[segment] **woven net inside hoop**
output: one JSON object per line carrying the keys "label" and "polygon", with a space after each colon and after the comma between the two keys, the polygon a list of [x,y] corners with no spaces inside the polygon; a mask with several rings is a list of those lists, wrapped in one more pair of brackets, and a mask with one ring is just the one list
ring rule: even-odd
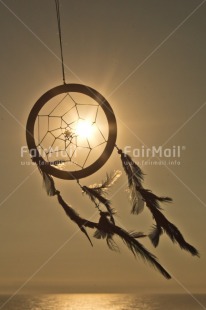
{"label": "woven net inside hoop", "polygon": [[83,94],[77,93],[64,93],[54,97],[46,103],[40,111],[36,119],[34,134],[37,150],[45,161],[50,163],[59,169],[74,171],[83,169],[87,167],[95,161],[103,151],[108,139],[108,127],[106,117],[99,104],[91,98]]}

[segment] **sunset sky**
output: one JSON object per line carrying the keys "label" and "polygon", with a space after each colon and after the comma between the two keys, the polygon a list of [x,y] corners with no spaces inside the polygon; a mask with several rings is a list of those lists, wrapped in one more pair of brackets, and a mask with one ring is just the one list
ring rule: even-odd
{"label": "sunset sky", "polygon": [[[146,156],[133,157],[145,173],[145,187],[160,195],[173,197],[174,203],[164,206],[164,214],[180,229],[186,240],[199,250],[201,259],[193,257],[172,243],[166,235],[162,236],[158,248],[154,248],[148,238],[140,241],[159,258],[160,263],[171,273],[173,279],[168,281],[140,259],[135,260],[122,241],[116,238],[121,253],[111,252],[104,241],[92,238],[93,232],[88,230],[94,244],[92,248],[77,226],[66,217],[55,197],[48,197],[42,187],[42,179],[35,165],[32,165],[28,154],[21,155],[21,149],[26,145],[25,128],[29,112],[39,97],[48,90],[62,83],[59,42],[54,0],[0,0],[0,26],[1,38],[0,61],[0,154],[1,180],[0,203],[0,293],[22,293],[119,292],[149,293],[153,292],[204,293],[206,288],[205,265],[206,246],[205,242],[206,192],[205,188],[206,170],[205,122],[206,118],[206,63],[205,59],[206,51],[206,1],[192,0],[144,0],[97,0],[60,0],[66,83],[81,83],[96,89],[108,100],[116,115],[118,126],[118,147],[139,150],[160,146],[171,149],[179,147],[181,157],[165,158],[166,164],[146,164]],[[128,181],[123,173],[111,192],[113,205],[117,210],[117,225],[130,230],[149,232],[153,223],[150,213],[146,209],[139,216],[130,214],[131,208],[126,190]],[[93,205],[74,182],[55,179],[57,187],[66,201],[83,216],[98,220],[98,215]],[[108,162],[95,174],[82,180],[83,186],[98,182],[115,169],[122,170],[119,156],[115,149]],[[160,161],[153,157],[150,162]]]}

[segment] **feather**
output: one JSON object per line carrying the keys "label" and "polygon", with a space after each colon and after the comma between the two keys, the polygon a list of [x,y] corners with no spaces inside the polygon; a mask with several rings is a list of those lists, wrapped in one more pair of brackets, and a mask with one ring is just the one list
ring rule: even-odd
{"label": "feather", "polygon": [[114,251],[119,252],[119,248],[116,243],[113,239],[112,235],[107,235],[106,241],[108,246],[110,250]]}
{"label": "feather", "polygon": [[142,256],[143,260],[148,262],[160,272],[165,278],[170,279],[171,277],[168,273],[160,264],[157,260],[156,257],[143,247],[144,246],[135,239],[145,236],[141,233],[131,232],[130,233],[115,225],[112,222],[109,218],[109,213],[100,211],[100,218],[98,223],[92,222],[80,217],[75,211],[64,202],[60,194],[58,192],[58,201],[62,206],[69,218],[77,224],[85,235],[86,235],[90,242],[92,244],[90,239],[86,231],[85,226],[96,230],[93,236],[98,239],[106,239],[107,244],[110,250],[118,251],[119,249],[114,240],[112,239],[115,234],[119,236],[127,246],[132,253],[136,256]]}
{"label": "feather", "polygon": [[126,154],[124,154],[123,152],[119,154],[121,154],[121,159],[123,168],[127,176],[128,180],[128,185],[130,188],[133,178],[133,172],[129,163],[128,160],[125,159],[127,159]]}
{"label": "feather", "polygon": [[132,160],[130,156],[124,153],[120,150],[119,149],[119,153],[121,154],[121,159],[124,170],[128,178],[128,187],[129,197],[132,204],[132,208],[131,213],[136,214],[138,214],[142,212],[144,208],[144,201],[140,193],[137,189],[137,186],[142,186],[143,177],[144,175],[142,171],[138,165]]}
{"label": "feather", "polygon": [[92,202],[96,203],[97,200],[101,203],[105,205],[108,210],[108,212],[111,212],[110,207],[109,209],[110,205],[110,201],[98,193],[99,192],[95,190],[95,189],[87,187],[88,186],[83,186],[82,188],[83,192],[84,192],[88,195]]}
{"label": "feather", "polygon": [[[160,264],[157,260],[155,256],[149,252],[146,248],[144,248],[142,244],[138,242],[135,238],[137,237],[136,233],[132,234],[133,233],[129,233],[125,230],[113,224],[108,218],[105,212],[100,212],[100,219],[98,225],[98,229],[105,232],[108,236],[107,239],[107,243],[110,249],[110,246],[114,245],[111,240],[114,234],[118,235],[123,241],[127,246],[130,251],[131,251],[136,258],[136,256],[140,256],[144,259],[143,260],[148,262],[159,271],[160,271],[165,278],[170,279],[171,277],[168,273]],[[133,237],[134,234],[135,237]]]}
{"label": "feather", "polygon": [[98,193],[99,192],[94,189],[96,188],[90,188],[86,186],[82,186],[82,190],[87,194],[93,203],[97,206],[97,201],[103,204],[106,208],[110,215],[113,222],[115,224],[113,216],[115,214],[115,210],[112,208],[111,207],[111,202],[107,199]]}
{"label": "feather", "polygon": [[140,184],[142,180],[143,182],[144,178],[144,174],[140,167],[134,162],[130,156],[125,154],[128,162],[129,162],[131,168],[133,172],[134,177],[137,178],[137,179]]}
{"label": "feather", "polygon": [[41,174],[43,175],[43,181],[44,187],[46,191],[49,196],[53,196],[56,195],[56,191],[54,181],[52,177],[46,173]]}
{"label": "feather", "polygon": [[152,243],[155,247],[157,247],[159,243],[159,239],[163,232],[163,230],[160,226],[156,225],[155,226],[154,224],[153,229],[149,235],[149,237]]}
{"label": "feather", "polygon": [[130,194],[130,199],[132,203],[132,211],[131,211],[134,215],[134,213],[139,214],[143,209],[144,205],[144,201],[149,200],[152,202],[155,207],[160,208],[158,201],[161,202],[170,202],[173,200],[169,197],[161,197],[157,196],[150,191],[151,190],[144,189],[142,185],[142,181],[144,180],[144,174],[138,165],[134,162],[130,156],[122,152],[122,150],[117,151],[121,154],[121,158],[123,167],[127,175],[128,179],[129,188],[128,190]]}
{"label": "feather", "polygon": [[189,252],[194,256],[198,256],[199,258],[199,254],[197,250],[193,246],[186,242],[183,236],[179,230],[173,223],[169,222],[165,216],[157,209],[148,203],[147,204],[147,205],[153,216],[156,223],[156,228],[149,236],[154,246],[158,246],[159,237],[162,233],[163,229],[172,241],[174,243],[178,243],[181,249],[183,249]]}
{"label": "feather", "polygon": [[131,234],[129,235],[136,239],[137,238],[147,237],[146,236],[144,233],[140,232],[139,232],[132,231],[127,233]]}
{"label": "feather", "polygon": [[106,239],[107,244],[110,250],[117,251],[119,252],[119,249],[117,245],[113,239],[113,233],[110,233],[100,229],[97,229],[94,234],[93,236],[97,239]]}
{"label": "feather", "polygon": [[54,181],[52,177],[48,174],[40,169],[38,165],[38,167],[40,172],[43,178],[43,187],[44,187],[46,191],[48,196],[54,196],[56,195],[58,191],[56,190]]}
{"label": "feather", "polygon": [[106,233],[98,229],[94,232],[94,233],[93,237],[97,239],[105,239],[107,235]]}
{"label": "feather", "polygon": [[136,190],[136,185],[134,181],[132,181],[130,187],[128,189],[129,193],[129,197],[132,204],[132,208],[131,213],[134,214],[139,214],[143,211],[144,207],[144,201],[142,196],[138,190]]}
{"label": "feather", "polygon": [[156,226],[149,236],[151,241],[155,247],[158,245],[160,236],[161,236],[164,230],[166,233],[172,241],[173,243],[177,242],[181,248],[189,252],[193,255],[199,256],[198,252],[193,246],[186,242],[183,236],[175,225],[168,221],[166,217],[160,212],[160,207],[159,202],[170,202],[173,200],[169,197],[160,197],[154,194],[149,190],[137,186],[136,189],[139,191],[143,198],[145,202],[147,207],[148,207],[154,218],[156,223]]}
{"label": "feather", "polygon": [[65,212],[71,220],[75,222],[79,227],[81,231],[85,234],[89,241],[92,246],[94,246],[93,245],[87,232],[85,228],[85,226],[87,226],[91,228],[93,228],[95,227],[95,223],[91,222],[81,218],[74,209],[67,205],[62,198],[60,194],[60,193],[57,194],[58,200],[60,204],[63,208]]}
{"label": "feather", "polygon": [[[100,217],[98,225],[98,229],[102,230],[103,231],[107,232],[107,234],[111,234],[114,232],[110,231],[111,224],[114,225],[113,220],[111,218],[110,213],[106,212],[100,211]],[[100,228],[102,227],[103,229]]]}
{"label": "feather", "polygon": [[161,209],[159,202],[172,202],[172,199],[169,197],[160,197],[154,194],[149,190],[139,186],[136,186],[136,191],[138,191],[142,197],[144,201],[145,201],[147,205],[148,203],[155,208]]}
{"label": "feather", "polygon": [[148,207],[154,218],[156,223],[156,226],[149,236],[151,241],[155,247],[157,246],[159,242],[159,238],[164,230],[169,237],[172,241],[173,243],[177,242],[181,248],[189,252],[193,255],[199,256],[198,252],[193,246],[186,242],[183,236],[175,225],[168,221],[166,217],[160,212],[160,206],[158,202],[170,202],[173,200],[169,197],[161,197],[157,196],[150,191],[140,187],[137,187],[137,188],[145,201],[147,207]]}
{"label": "feather", "polygon": [[149,190],[143,188],[142,183],[144,174],[141,170],[133,161],[129,155],[123,153],[122,150],[118,150],[118,153],[121,154],[121,158],[122,164],[128,179],[129,191],[130,195],[130,199],[132,203],[132,213],[138,214],[142,211],[144,206],[144,202],[149,209],[155,219],[156,225],[148,236],[155,247],[158,245],[160,237],[164,230],[173,243],[177,242],[181,248],[189,252],[193,255],[199,256],[198,252],[193,246],[186,242],[183,236],[175,225],[168,221],[167,219],[160,211],[161,208],[159,202],[172,202],[172,199],[169,197],[160,197],[154,194]]}
{"label": "feather", "polygon": [[114,229],[114,231],[123,241],[127,246],[131,252],[132,252],[135,257],[137,256],[141,256],[143,260],[148,262],[149,263],[161,273],[165,278],[170,279],[171,277],[167,271],[163,268],[157,260],[157,258],[151,253],[140,243],[123,229],[116,226]]}
{"label": "feather", "polygon": [[90,185],[92,186],[88,187],[93,189],[101,195],[105,194],[106,190],[107,192],[111,186],[117,181],[120,176],[121,176],[122,172],[117,170],[117,171],[114,172],[113,175],[108,175],[107,173],[106,178],[101,184],[96,185],[98,184]]}
{"label": "feather", "polygon": [[121,159],[124,170],[128,178],[128,182],[129,186],[130,186],[133,179],[135,179],[138,184],[140,185],[144,178],[144,174],[141,169],[132,159],[128,154],[123,153],[123,151],[121,150],[119,150],[118,153],[121,154]]}
{"label": "feather", "polygon": [[122,172],[118,170],[115,170],[113,174],[109,176],[108,174],[105,182],[103,182],[102,187],[106,189],[104,190],[108,190],[119,178],[122,174]]}

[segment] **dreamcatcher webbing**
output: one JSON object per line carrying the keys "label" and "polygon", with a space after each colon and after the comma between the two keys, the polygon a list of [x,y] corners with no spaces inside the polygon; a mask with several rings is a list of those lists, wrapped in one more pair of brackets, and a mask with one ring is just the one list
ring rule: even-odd
{"label": "dreamcatcher webbing", "polygon": [[[47,92],[37,101],[30,114],[27,124],[27,140],[30,151],[36,147],[34,139],[34,125],[36,118],[41,117],[38,114],[42,107],[52,98],[57,95],[62,94],[69,96],[74,103],[74,108],[78,110],[78,103],[74,99],[71,93],[74,89],[78,92],[83,93],[93,98],[100,105],[107,117],[109,129],[109,137],[105,140],[106,146],[100,159],[95,162],[91,167],[79,166],[81,172],[75,171],[70,171],[66,173],[62,173],[61,169],[55,169],[66,162],[62,160],[48,162],[48,156],[46,161],[39,155],[38,148],[36,156],[32,155],[32,159],[36,162],[43,177],[44,185],[49,196],[57,196],[58,201],[70,219],[76,223],[80,229],[86,236],[91,244],[91,240],[85,228],[95,229],[94,237],[98,239],[105,239],[110,250],[118,250],[118,247],[113,238],[116,235],[120,237],[134,255],[141,257],[162,273],[165,278],[169,279],[171,275],[160,265],[155,256],[145,249],[141,243],[136,239],[146,237],[144,233],[130,232],[125,230],[116,225],[115,220],[115,212],[106,194],[109,188],[113,185],[120,175],[120,172],[115,172],[113,176],[109,176],[100,184],[95,184],[92,186],[81,185],[79,179],[92,174],[103,166],[110,156],[115,147],[121,159],[123,169],[128,179],[128,190],[132,206],[131,214],[138,214],[143,211],[145,205],[151,213],[155,223],[149,235],[150,240],[155,247],[159,244],[160,236],[165,232],[174,243],[178,243],[181,248],[189,252],[193,255],[199,256],[198,252],[193,246],[186,242],[183,236],[175,225],[168,221],[161,211],[160,203],[173,201],[170,197],[164,197],[158,196],[143,187],[144,175],[141,169],[132,159],[129,155],[124,153],[116,144],[116,120],[113,112],[108,102],[95,90],[83,85],[77,84],[66,84],[65,79],[63,56],[59,5],[59,1],[55,0],[58,24],[61,54],[63,81],[63,85],[55,88]],[[52,176],[75,180],[81,189],[92,201],[99,212],[99,221],[96,223],[81,217],[76,211],[63,200],[59,190],[57,190]],[[71,144],[77,145],[78,138],[70,125],[66,122],[66,127],[61,126],[56,129],[63,130],[57,138],[54,134],[54,130],[49,130],[50,134],[54,136],[55,141],[59,139],[65,143],[64,150]],[[68,156],[68,161],[72,161],[73,156]],[[41,146],[41,140],[37,148]],[[92,149],[89,144],[88,148]],[[64,120],[62,116],[61,120]]]}
{"label": "dreamcatcher webbing", "polygon": [[[51,110],[47,115],[45,111],[38,114],[37,119],[37,136],[36,143],[37,147],[46,159],[48,163],[55,165],[60,164],[64,164],[64,167],[68,162],[70,166],[71,171],[71,163],[78,168],[84,169],[90,157],[98,150],[103,148],[108,140],[108,133],[103,126],[99,126],[98,122],[100,111],[101,113],[99,104],[90,103],[90,101],[85,104],[76,102],[73,97],[68,93],[54,105],[52,105]],[[95,139],[84,134],[84,130],[91,131]],[[77,133],[79,129],[83,135],[83,137]],[[88,121],[87,114],[91,117]],[[78,163],[79,157],[82,160]],[[81,158],[84,154],[86,158]],[[71,102],[67,101],[71,98]],[[59,110],[63,110],[63,112]]]}

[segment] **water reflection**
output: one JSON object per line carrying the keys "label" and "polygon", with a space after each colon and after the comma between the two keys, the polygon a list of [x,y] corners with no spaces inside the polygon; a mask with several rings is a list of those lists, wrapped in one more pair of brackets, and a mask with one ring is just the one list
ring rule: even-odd
{"label": "water reflection", "polygon": [[0,309],[7,310],[177,310],[175,309],[182,310],[188,309],[189,310],[206,309],[206,295],[198,295],[194,298],[189,295],[174,294],[152,295],[141,296],[130,294],[58,294],[47,295],[33,296],[29,295],[12,297],[4,295],[0,295]]}
{"label": "water reflection", "polygon": [[9,296],[0,296],[0,309],[9,310],[57,310],[106,310],[128,310],[132,309],[142,310],[140,309],[149,310],[156,308],[151,308],[150,303],[148,298],[139,297],[134,295],[126,294],[52,294],[54,295],[26,296],[16,296],[7,302]]}

